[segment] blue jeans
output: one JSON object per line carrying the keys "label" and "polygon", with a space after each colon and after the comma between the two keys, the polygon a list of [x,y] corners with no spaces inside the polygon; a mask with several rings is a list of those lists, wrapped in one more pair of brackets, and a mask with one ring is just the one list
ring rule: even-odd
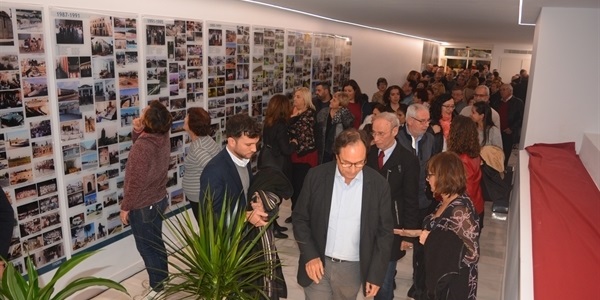
{"label": "blue jeans", "polygon": [[168,196],[152,205],[139,209],[131,210],[129,214],[129,219],[136,246],[143,260],[149,276],[149,281],[150,285],[154,291],[161,291],[163,288],[162,282],[168,277],[168,267],[166,250],[162,236],[162,227],[163,219],[162,215],[168,205]]}
{"label": "blue jeans", "polygon": [[394,297],[394,285],[397,261],[390,261],[386,273],[384,281],[377,294],[374,298],[376,300],[392,300]]}

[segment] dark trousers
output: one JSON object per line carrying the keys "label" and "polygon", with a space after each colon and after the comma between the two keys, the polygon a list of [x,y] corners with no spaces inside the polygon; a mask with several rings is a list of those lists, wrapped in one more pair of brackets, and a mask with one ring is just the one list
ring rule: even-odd
{"label": "dark trousers", "polygon": [[[413,247],[413,284],[408,292],[408,296],[413,298],[419,300],[427,299],[426,289],[425,258],[424,247],[421,243],[417,241]],[[421,221],[427,216],[433,212],[437,206],[438,202],[434,200],[429,207],[419,210],[419,217]]]}
{"label": "dark trousers", "polygon": [[395,261],[390,261],[388,267],[384,281],[378,292],[374,298],[376,300],[392,300],[394,297],[394,284],[396,271],[397,261],[393,260]]}
{"label": "dark trousers", "polygon": [[508,162],[511,155],[514,142],[513,135],[511,134],[507,134],[502,132],[501,137],[502,137],[503,151],[505,156],[504,165],[508,167]]}
{"label": "dark trousers", "polygon": [[168,196],[150,206],[139,209],[131,210],[129,214],[129,219],[136,246],[143,260],[149,276],[149,283],[153,290],[158,292],[163,289],[163,281],[168,277],[168,267],[166,250],[162,236],[163,213],[168,205]]}
{"label": "dark trousers", "polygon": [[193,214],[196,219],[196,223],[199,219],[199,202],[195,202],[188,200],[190,199],[186,197],[186,199],[190,204],[192,211]]}
{"label": "dark trousers", "polygon": [[294,208],[296,203],[303,185],[304,180],[307,174],[311,167],[309,164],[303,163],[292,163],[292,185],[294,190],[292,198],[291,197],[292,203],[292,211]]}

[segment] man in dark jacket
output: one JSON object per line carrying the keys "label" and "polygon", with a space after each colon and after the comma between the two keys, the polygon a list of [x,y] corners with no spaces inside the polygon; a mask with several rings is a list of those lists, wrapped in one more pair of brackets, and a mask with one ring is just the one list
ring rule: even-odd
{"label": "man in dark jacket", "polygon": [[[394,113],[384,112],[373,118],[373,140],[375,145],[371,147],[367,159],[367,165],[378,171],[389,183],[392,201],[391,209],[394,216],[394,229],[421,229],[419,217],[418,187],[419,177],[419,161],[411,152],[399,145],[395,138],[399,130],[399,121]],[[413,247],[414,239],[402,237],[395,235],[389,264],[383,284],[379,292],[375,297],[376,300],[390,300],[394,298],[393,286],[397,261],[404,256],[407,250]]]}

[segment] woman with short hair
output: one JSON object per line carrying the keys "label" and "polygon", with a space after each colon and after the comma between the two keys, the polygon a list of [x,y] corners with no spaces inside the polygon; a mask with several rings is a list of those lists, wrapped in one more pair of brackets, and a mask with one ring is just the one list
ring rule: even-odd
{"label": "woman with short hair", "polygon": [[199,218],[200,186],[200,177],[205,167],[212,158],[222,149],[211,137],[211,119],[209,114],[203,108],[197,107],[193,107],[187,109],[187,114],[184,120],[184,129],[189,135],[191,142],[186,156],[184,162],[185,173],[182,181],[182,185],[186,199],[190,202],[193,213],[197,221]]}
{"label": "woman with short hair", "polygon": [[471,200],[465,193],[467,189],[467,180],[462,162],[458,155],[452,152],[442,152],[431,158],[428,163],[428,172],[427,179],[434,194],[441,197],[442,201],[438,205],[435,211],[424,219],[424,228],[420,235],[420,242],[424,245],[425,257],[425,272],[427,292],[429,299],[476,299],[478,278],[479,242],[480,231],[477,214]]}
{"label": "woman with short hair", "polygon": [[132,146],[127,161],[124,188],[124,197],[121,203],[120,219],[124,225],[130,224],[137,248],[143,260],[149,276],[149,282],[152,289],[149,296],[154,296],[163,289],[163,281],[168,277],[168,270],[167,255],[162,236],[163,213],[169,204],[166,186],[168,179],[168,172],[170,157],[170,144],[169,133],[171,128],[172,116],[165,106],[155,99],[143,110],[140,116],[133,121]]}
{"label": "woman with short hair", "polygon": [[318,143],[319,159],[319,164],[326,163],[334,159],[334,153],[333,149],[335,138],[344,130],[352,127],[354,122],[354,117],[348,108],[349,98],[347,94],[343,92],[336,92],[330,102],[329,110],[321,110],[317,115],[317,128],[320,138]]}

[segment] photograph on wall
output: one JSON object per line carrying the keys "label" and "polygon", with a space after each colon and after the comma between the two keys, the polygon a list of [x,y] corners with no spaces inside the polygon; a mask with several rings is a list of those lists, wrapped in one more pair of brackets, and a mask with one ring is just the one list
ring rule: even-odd
{"label": "photograph on wall", "polygon": [[[283,93],[284,77],[285,30],[280,28],[258,27],[253,27],[252,49],[253,47],[252,70],[251,115],[261,122],[266,110],[269,99],[274,95]],[[238,57],[238,63],[243,62],[243,57]]]}
{"label": "photograph on wall", "polygon": [[[107,195],[117,194],[123,188],[108,184],[107,173],[115,159],[115,153],[119,148],[118,132],[132,132],[132,117],[140,115],[134,112],[139,111],[139,68],[137,42],[138,21],[135,16],[121,15],[117,16],[95,11],[74,11],[55,8],[50,8],[53,28],[54,55],[56,79],[57,106],[60,123],[60,153],[59,157],[64,171],[64,179],[69,183],[65,188],[67,197],[66,202],[68,209],[67,217],[71,238],[66,240],[70,243],[69,252],[78,252],[96,244],[107,237],[106,226],[108,221],[103,200]],[[121,226],[120,219],[111,220],[114,228]],[[26,63],[40,69],[40,61]],[[117,176],[124,176],[124,172],[116,168]],[[129,122],[118,122],[123,119]],[[124,154],[122,160],[128,155]]]}
{"label": "photograph on wall", "polygon": [[335,52],[335,36],[328,34],[314,34],[312,57],[312,74],[311,89],[314,99],[317,95],[315,94],[316,86],[321,83],[327,83],[331,86],[333,78],[333,64]]}
{"label": "photograph on wall", "polygon": [[24,257],[38,258],[34,263],[39,269],[64,258],[63,240],[60,230],[58,211],[58,189],[52,147],[52,128],[51,109],[49,104],[48,83],[46,64],[47,58],[46,53],[45,16],[41,7],[8,4],[4,3],[0,9],[0,117],[1,121],[0,136],[0,166],[2,170],[0,177],[0,184],[13,203],[18,222],[10,249],[9,261],[20,267],[23,273]]}
{"label": "photograph on wall", "polygon": [[[188,108],[205,106],[204,95],[205,91],[204,82],[204,66],[203,62],[206,48],[203,40],[204,22],[200,20],[178,19],[152,16],[141,18],[146,34],[144,44],[146,56],[145,67],[146,85],[145,89],[148,101],[159,100],[171,113],[173,122],[170,133],[171,141],[171,156],[183,155],[184,143],[188,138],[183,128],[183,124]],[[181,174],[170,174],[168,192],[181,188]],[[127,158],[120,158],[121,169],[127,164]],[[118,150],[121,152],[129,153],[130,145]],[[181,204],[179,202],[175,202],[171,200],[172,210]],[[183,166],[183,161],[179,162],[175,161],[174,167]],[[130,115],[140,114],[138,110],[130,110]],[[131,119],[122,119],[121,121],[127,123]]]}
{"label": "photograph on wall", "polygon": [[[241,106],[248,106],[250,101],[250,26],[239,24],[212,22],[207,23],[208,35],[208,57],[207,61],[208,83],[207,89],[208,103],[208,112],[217,130],[213,132],[213,138],[222,145],[226,144],[225,133],[225,125],[227,118],[234,114],[236,105]],[[249,113],[248,109],[239,109],[243,113]]]}
{"label": "photograph on wall", "polygon": [[312,47],[313,34],[305,32],[287,30],[286,36],[287,34],[287,44],[285,62],[285,93],[288,97],[292,98],[295,88],[304,87],[310,88],[311,77]]}
{"label": "photograph on wall", "polygon": [[351,62],[351,50],[352,42],[350,37],[341,37],[337,36],[335,39],[335,46],[334,69],[333,84],[332,88],[332,92],[341,91],[343,87],[341,86],[350,79]]}

